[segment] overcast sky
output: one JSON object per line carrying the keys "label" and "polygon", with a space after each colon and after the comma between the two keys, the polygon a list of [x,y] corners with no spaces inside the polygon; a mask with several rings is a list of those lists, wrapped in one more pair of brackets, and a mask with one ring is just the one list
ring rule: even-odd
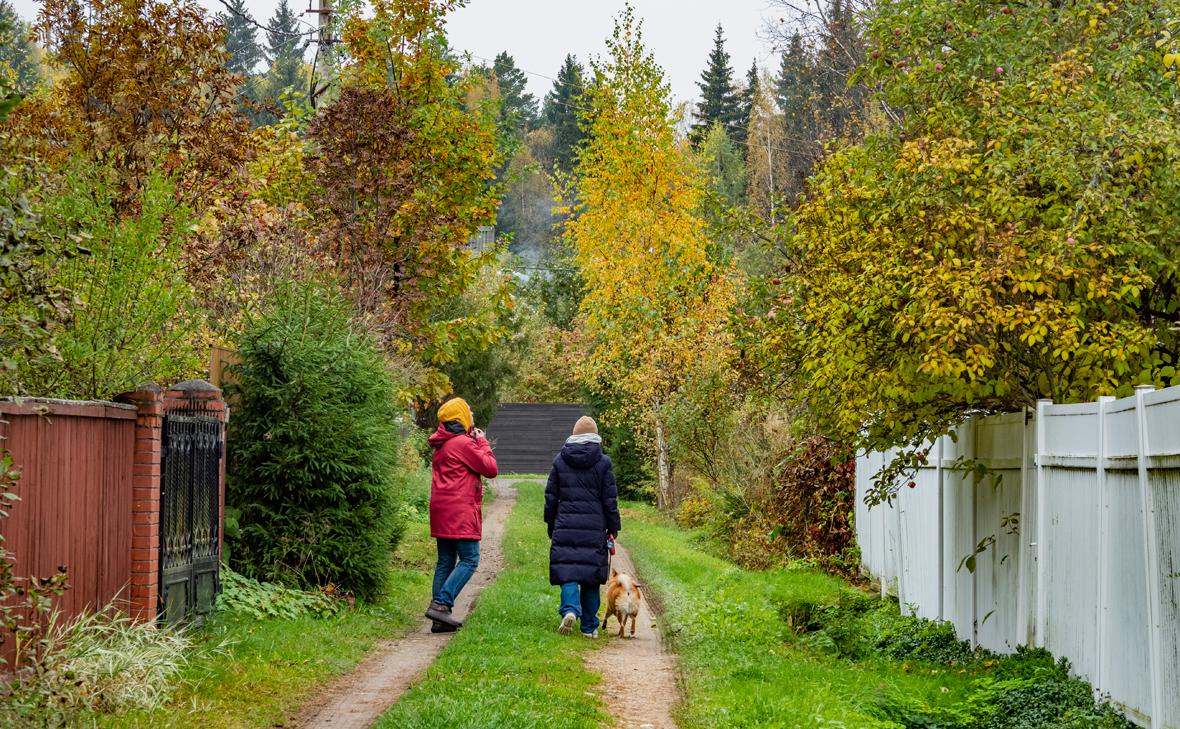
{"label": "overcast sky", "polygon": [[[623,8],[625,0],[471,0],[468,5],[452,14],[448,21],[448,35],[454,48],[489,61],[499,52],[506,49],[515,59],[517,66],[529,73],[530,90],[540,99],[548,91],[566,53],[573,53],[582,61],[605,50],[603,42],[611,30],[613,17]],[[712,44],[713,30],[719,21],[723,26],[735,76],[740,81],[755,58],[761,67],[777,67],[771,43],[763,40],[765,19],[778,16],[770,0],[632,0],[638,16],[643,19],[646,42],[664,68],[676,98],[690,101],[698,95],[696,86]],[[257,21],[264,23],[272,14],[279,0],[246,0]],[[13,0],[19,13],[31,19],[39,9],[36,0]],[[197,0],[214,11],[223,9],[217,0]],[[302,9],[309,0],[288,0],[294,9]]]}

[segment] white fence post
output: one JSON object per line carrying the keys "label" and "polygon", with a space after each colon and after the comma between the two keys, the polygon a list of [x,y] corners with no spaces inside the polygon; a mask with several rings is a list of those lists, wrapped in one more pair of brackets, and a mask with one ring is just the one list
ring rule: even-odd
{"label": "white fence post", "polygon": [[1039,399],[1036,405],[1036,432],[1037,514],[1036,540],[1034,554],[1036,561],[1036,617],[1035,632],[1036,646],[1044,647],[1046,643],[1046,628],[1047,606],[1045,569],[1046,503],[1043,456],[1045,452],[1046,408],[1052,401],[1045,399]]}
{"label": "white fence post", "polygon": [[1155,514],[1152,491],[1149,481],[1149,446],[1146,413],[1145,396],[1156,389],[1149,384],[1135,387],[1135,400],[1138,435],[1137,444],[1138,477],[1142,504],[1144,560],[1147,588],[1149,670],[1151,683],[1152,729],[1162,726],[1163,702],[1160,615],[1161,610],[1159,582],[1159,570]]}
{"label": "white fence post", "polygon": [[1029,631],[1031,627],[1029,619],[1029,600],[1031,589],[1029,566],[1033,544],[1030,540],[1035,526],[1034,502],[1035,496],[1035,469],[1029,469],[1029,459],[1034,449],[1029,444],[1029,422],[1032,418],[1034,432],[1037,427],[1033,411],[1026,407],[1023,411],[1024,417],[1024,427],[1021,440],[1021,513],[1019,519],[1017,598],[1017,615],[1013,645],[1020,645],[1029,642]]}
{"label": "white fence post", "polygon": [[1107,405],[1116,398],[1109,396],[1098,397],[1096,459],[1097,497],[1099,544],[1099,562],[1097,588],[1096,630],[1097,636],[1095,665],[1096,669],[1092,688],[1099,694],[1104,686],[1104,672],[1107,625],[1107,613],[1110,602],[1108,573],[1109,569],[1109,516],[1106,471],[1106,457]]}
{"label": "white fence post", "polygon": [[944,453],[944,443],[948,436],[940,436],[932,446],[931,450],[935,450],[935,475],[937,488],[938,532],[938,620],[947,620],[945,595],[946,585],[946,575],[945,542],[946,529],[944,473],[943,463]]}

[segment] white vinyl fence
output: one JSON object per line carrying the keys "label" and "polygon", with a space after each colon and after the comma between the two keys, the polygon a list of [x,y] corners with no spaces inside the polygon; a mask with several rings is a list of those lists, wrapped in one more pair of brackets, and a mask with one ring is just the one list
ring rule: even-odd
{"label": "white vinyl fence", "polygon": [[[953,623],[960,637],[997,652],[1012,652],[1020,643],[1041,646],[1070,660],[1072,667],[1139,724],[1154,729],[1180,729],[1180,386],[1163,390],[1141,389],[1132,397],[1065,406],[1042,400],[1035,411],[975,419],[932,445],[927,463],[913,478],[914,488],[903,483],[893,504],[867,508],[862,501],[873,477],[892,454],[873,453],[858,458],[856,530],[865,568],[898,598],[905,612]],[[954,466],[962,457],[986,463],[993,475],[981,476]],[[974,572],[961,564],[982,542],[991,545],[976,555]]]}

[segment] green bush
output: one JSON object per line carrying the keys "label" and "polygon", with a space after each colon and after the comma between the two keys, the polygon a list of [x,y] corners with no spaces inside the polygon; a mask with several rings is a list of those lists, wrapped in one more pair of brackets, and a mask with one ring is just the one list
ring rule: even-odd
{"label": "green bush", "polygon": [[780,619],[797,635],[800,646],[854,661],[890,659],[905,666],[979,673],[965,702],[955,707],[935,706],[918,697],[887,689],[872,699],[872,711],[880,718],[910,729],[1130,729],[1133,725],[1107,704],[1096,702],[1090,685],[1070,674],[1067,660],[1055,661],[1046,650],[1020,647],[1013,656],[1000,656],[983,649],[972,649],[969,643],[958,639],[952,624],[900,615],[896,605],[855,590],[843,590],[837,595],[807,595],[797,590],[785,599],[774,599]]}
{"label": "green bush", "polygon": [[367,601],[381,594],[388,580],[398,511],[396,477],[400,415],[395,405],[395,387],[373,339],[353,325],[347,305],[336,296],[317,289],[289,287],[278,294],[272,310],[244,333],[239,342],[240,364],[232,368],[236,382],[226,389],[235,406],[229,433],[228,505],[237,510],[237,535],[231,545],[232,567],[248,577],[303,588],[331,586]]}
{"label": "green bush", "polygon": [[978,726],[992,729],[1132,729],[1133,724],[1107,704],[1095,703],[1091,687],[1080,679],[1070,675],[1068,661],[1063,658],[1057,661],[1044,649],[1019,647],[1015,655],[1000,661],[991,680],[980,681],[980,691],[970,700],[979,715]]}
{"label": "green bush", "polygon": [[[59,180],[25,182],[30,208],[25,217],[24,236],[36,242],[31,249],[47,252],[30,265],[43,268],[43,285],[65,304],[64,295],[72,296],[70,316],[50,317],[37,333],[43,352],[40,356],[19,357],[8,387],[20,394],[104,400],[147,381],[173,382],[197,373],[201,360],[196,350],[203,318],[185,275],[183,249],[194,222],[190,212],[175,202],[175,183],[157,172],[147,178],[133,213],[121,209],[116,200],[117,186],[109,169],[77,162],[70,164]],[[11,312],[20,316],[44,317],[36,309]],[[69,254],[59,258],[57,250]]]}

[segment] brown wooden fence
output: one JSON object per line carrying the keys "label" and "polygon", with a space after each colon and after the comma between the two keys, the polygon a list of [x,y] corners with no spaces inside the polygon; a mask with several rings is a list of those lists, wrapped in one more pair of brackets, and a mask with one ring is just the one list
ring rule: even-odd
{"label": "brown wooden fence", "polygon": [[18,402],[0,400],[0,446],[9,449],[22,473],[14,492],[20,497],[9,517],[0,521],[8,549],[15,554],[18,574],[46,577],[65,567],[70,587],[57,604],[64,613],[72,615],[103,606],[120,595],[126,600],[130,578],[132,531],[132,475],[137,413],[134,405],[34,400]]}
{"label": "brown wooden fence", "polygon": [[[164,423],[169,414],[191,417],[196,411],[222,423],[217,459],[210,471],[217,480],[216,541],[212,556],[215,582],[224,504],[224,427],[228,415],[220,391],[205,381],[188,381],[165,392],[151,384],[120,397],[121,403],[0,398],[0,447],[9,450],[22,474],[14,490],[20,498],[0,524],[6,548],[15,555],[17,575],[47,577],[66,569],[69,588],[56,605],[67,618],[111,604],[149,621],[161,614],[161,507]],[[169,557],[176,560],[175,544]]]}

